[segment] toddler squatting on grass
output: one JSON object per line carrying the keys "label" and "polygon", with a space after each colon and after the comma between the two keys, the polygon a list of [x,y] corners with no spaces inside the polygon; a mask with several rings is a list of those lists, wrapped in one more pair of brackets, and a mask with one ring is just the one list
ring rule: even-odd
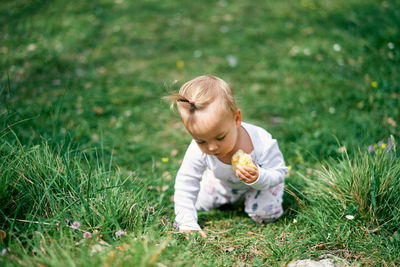
{"label": "toddler squatting on grass", "polygon": [[[193,139],[188,148],[176,177],[174,198],[176,221],[180,232],[187,232],[198,231],[203,237],[207,236],[201,229],[197,221],[197,210],[209,210],[225,204],[237,201],[241,196],[245,195],[245,212],[256,222],[272,222],[283,214],[282,199],[284,187],[284,179],[288,169],[285,165],[284,159],[276,141],[267,131],[257,126],[243,122],[241,110],[237,107],[229,85],[221,79],[213,76],[200,76],[184,84],[175,95],[168,97],[172,102],[171,108],[176,104],[183,123],[185,127]],[[231,163],[232,156],[240,149],[251,156],[256,165],[256,169],[240,165],[233,169]]]}

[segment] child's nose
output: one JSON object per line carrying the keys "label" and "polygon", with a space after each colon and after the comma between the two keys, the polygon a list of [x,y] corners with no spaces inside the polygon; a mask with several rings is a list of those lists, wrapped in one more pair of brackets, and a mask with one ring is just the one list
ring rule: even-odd
{"label": "child's nose", "polygon": [[215,143],[210,143],[208,147],[209,151],[216,151],[218,147],[217,146]]}

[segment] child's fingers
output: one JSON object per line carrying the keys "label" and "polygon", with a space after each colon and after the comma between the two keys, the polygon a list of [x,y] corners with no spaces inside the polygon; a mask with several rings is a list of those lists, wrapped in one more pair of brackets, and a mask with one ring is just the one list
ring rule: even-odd
{"label": "child's fingers", "polygon": [[258,169],[256,170],[252,168],[245,166],[245,168],[247,172],[251,177],[253,180],[258,178],[259,174]]}
{"label": "child's fingers", "polygon": [[236,175],[242,180],[247,183],[251,183],[258,179],[258,171],[253,169],[246,166],[238,166],[238,167],[236,170]]}
{"label": "child's fingers", "polygon": [[249,167],[245,166],[238,166],[238,168],[237,168],[241,174],[246,175],[244,176],[249,176],[254,175],[257,171]]}
{"label": "child's fingers", "polygon": [[185,239],[188,240],[189,240],[189,235],[193,234],[193,232],[198,232],[200,235],[201,236],[204,238],[208,237],[207,236],[204,231],[200,230],[179,230],[179,234],[180,233],[186,234]]}
{"label": "child's fingers", "polygon": [[179,233],[184,234],[185,234],[185,240],[189,240],[189,239],[188,235],[193,231],[191,230],[179,230]]}
{"label": "child's fingers", "polygon": [[244,181],[244,182],[249,183],[249,176],[247,172],[246,174],[246,171],[240,168],[238,168],[237,167],[236,174],[238,177],[239,178]]}
{"label": "child's fingers", "polygon": [[247,166],[242,166],[244,170],[248,173],[252,175],[256,174],[258,171],[254,169]]}
{"label": "child's fingers", "polygon": [[204,238],[208,237],[207,236],[204,231],[200,230],[201,231],[198,231],[200,235]]}

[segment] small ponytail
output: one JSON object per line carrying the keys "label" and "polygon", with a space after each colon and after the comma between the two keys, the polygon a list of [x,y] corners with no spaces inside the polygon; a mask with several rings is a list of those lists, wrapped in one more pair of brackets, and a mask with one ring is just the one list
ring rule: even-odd
{"label": "small ponytail", "polygon": [[189,100],[185,98],[180,98],[182,99],[178,99],[177,102],[184,102],[189,104],[190,106],[190,108],[189,108],[191,112],[192,112],[197,109],[197,108],[194,101],[193,100]]}
{"label": "small ponytail", "polygon": [[200,76],[183,84],[179,91],[179,93],[175,93],[170,96],[164,97],[164,99],[168,99],[171,103],[170,108],[174,109],[175,104],[179,103],[179,108],[184,108],[192,113],[197,110],[200,110],[204,108],[209,104],[217,99],[221,99],[223,104],[222,106],[225,110],[229,111],[233,114],[236,112],[237,108],[232,92],[229,86],[226,82],[219,78],[214,76]]}

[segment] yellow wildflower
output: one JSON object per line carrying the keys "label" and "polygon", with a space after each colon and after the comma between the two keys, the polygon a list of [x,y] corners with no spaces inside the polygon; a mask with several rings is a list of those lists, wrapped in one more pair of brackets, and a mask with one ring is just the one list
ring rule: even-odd
{"label": "yellow wildflower", "polygon": [[184,67],[184,62],[182,60],[178,60],[176,63],[176,65],[179,69]]}
{"label": "yellow wildflower", "polygon": [[371,81],[371,85],[373,88],[377,88],[378,84],[378,82],[374,81],[372,83]]}
{"label": "yellow wildflower", "polygon": [[286,175],[286,177],[289,177],[291,173],[292,167],[293,166],[289,165],[287,167],[289,171],[288,172]]}
{"label": "yellow wildflower", "polygon": [[164,157],[161,159],[163,163],[165,163],[169,161],[169,158],[165,157]]}

